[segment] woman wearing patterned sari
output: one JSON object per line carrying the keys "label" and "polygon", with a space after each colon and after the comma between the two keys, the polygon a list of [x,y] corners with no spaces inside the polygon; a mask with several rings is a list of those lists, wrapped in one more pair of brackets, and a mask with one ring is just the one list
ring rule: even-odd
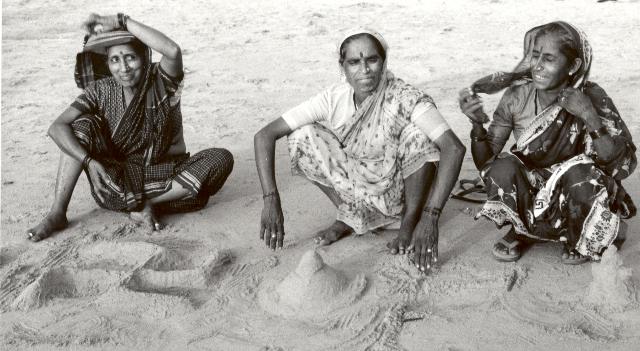
{"label": "woman wearing patterned sari", "polygon": [[[84,54],[91,52],[104,55],[108,69],[104,69],[109,76],[87,84],[83,93],[54,122],[49,130],[49,135],[63,151],[59,166],[53,206],[42,222],[27,233],[32,241],[38,241],[67,226],[66,210],[78,178],[83,169],[87,173],[93,197],[100,206],[109,210],[130,212],[132,218],[156,230],[161,229],[156,214],[167,211],[192,211],[204,207],[208,200],[224,183],[232,168],[233,158],[226,149],[206,149],[190,157],[184,144],[180,106],[180,89],[183,76],[181,52],[179,46],[160,32],[124,15],[102,16],[92,14],[84,25],[89,36],[84,48]],[[163,54],[159,63],[151,63],[151,49]],[[95,67],[85,67],[90,72],[99,70]]]}
{"label": "woman wearing patterned sari", "polygon": [[329,227],[316,234],[316,243],[326,245],[352,233],[362,234],[371,230],[400,222],[399,236],[389,243],[390,252],[403,254],[415,250],[414,261],[418,270],[428,271],[437,259],[438,218],[459,173],[465,149],[439,113],[433,101],[428,95],[396,78],[386,68],[388,46],[379,33],[366,30],[359,30],[348,34],[339,44],[339,64],[347,82],[335,85],[287,112],[257,133],[254,140],[257,166],[264,195],[264,205],[261,221],[260,237],[271,249],[282,248],[284,233],[282,211],[274,173],[274,150],[276,140],[287,134],[293,173],[305,176],[325,193],[336,207],[338,212],[336,221]]}
{"label": "woman wearing patterned sari", "polygon": [[[598,260],[603,251],[617,239],[623,240],[625,225],[620,220],[635,215],[635,207],[620,181],[632,173],[636,165],[635,147],[630,134],[612,101],[601,87],[588,80],[592,57],[591,49],[583,32],[566,22],[553,22],[530,30],[525,37],[525,57],[513,73],[499,73],[477,81],[472,87],[461,92],[459,101],[462,111],[471,119],[473,126],[471,134],[473,159],[485,183],[488,198],[478,216],[486,216],[500,227],[508,222],[513,227],[493,248],[493,255],[500,261],[515,261],[520,257],[527,241],[557,241],[565,244],[562,261],[567,264],[577,264],[590,260]],[[495,93],[508,85],[487,131],[483,126],[482,104],[475,92]],[[507,152],[501,152],[512,131],[517,143]]]}

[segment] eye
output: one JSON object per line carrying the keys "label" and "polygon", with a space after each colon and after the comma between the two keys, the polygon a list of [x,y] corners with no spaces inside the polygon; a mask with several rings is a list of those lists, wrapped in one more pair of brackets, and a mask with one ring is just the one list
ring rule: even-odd
{"label": "eye", "polygon": [[110,62],[112,63],[116,63],[119,62],[119,57],[115,56],[114,56],[110,58]]}
{"label": "eye", "polygon": [[375,63],[379,62],[380,58],[378,57],[371,57],[367,59],[367,62],[370,63]]}
{"label": "eye", "polygon": [[359,60],[355,59],[351,59],[353,60],[349,60],[348,59],[347,64],[353,66],[358,64],[359,62]]}
{"label": "eye", "polygon": [[125,55],[124,58],[127,62],[131,62],[137,60],[137,57],[134,55],[128,54],[130,55]]}

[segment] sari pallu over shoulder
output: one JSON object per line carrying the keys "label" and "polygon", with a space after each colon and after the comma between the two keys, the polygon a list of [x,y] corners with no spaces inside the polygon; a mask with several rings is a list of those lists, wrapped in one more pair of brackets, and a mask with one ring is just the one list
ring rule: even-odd
{"label": "sari pallu over shoulder", "polygon": [[366,98],[349,122],[336,131],[339,140],[343,146],[346,153],[359,161],[362,167],[358,167],[354,175],[360,182],[365,183],[372,194],[383,194],[398,175],[397,155],[399,138],[404,129],[411,121],[411,115],[417,103],[423,102],[436,105],[431,97],[394,76],[386,68],[379,85],[375,93]]}
{"label": "sari pallu over shoulder", "polygon": [[[143,203],[145,188],[145,168],[166,161],[166,154],[170,147],[176,131],[180,129],[181,119],[179,106],[172,93],[180,87],[177,83],[175,88],[167,86],[171,81],[162,70],[159,63],[154,63],[145,70],[141,87],[130,103],[112,131],[110,131],[107,121],[102,118],[95,118],[85,126],[79,121],[75,134],[83,143],[93,158],[101,162],[112,180],[107,185],[112,193],[101,206],[113,210],[130,211],[140,209]],[[106,82],[97,81],[93,84],[106,84]],[[175,156],[176,160],[184,158]]]}

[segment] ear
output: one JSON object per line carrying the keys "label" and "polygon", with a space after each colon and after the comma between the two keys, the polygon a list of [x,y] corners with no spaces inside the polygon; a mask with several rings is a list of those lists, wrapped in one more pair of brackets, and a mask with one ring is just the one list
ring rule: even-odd
{"label": "ear", "polygon": [[582,62],[582,59],[580,58],[576,58],[571,65],[569,71],[569,75],[572,76],[576,74],[579,70],[581,66]]}

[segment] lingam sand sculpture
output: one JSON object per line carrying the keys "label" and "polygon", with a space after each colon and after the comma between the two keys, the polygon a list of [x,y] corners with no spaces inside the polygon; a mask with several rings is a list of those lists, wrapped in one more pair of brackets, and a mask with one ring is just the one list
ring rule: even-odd
{"label": "lingam sand sculpture", "polygon": [[340,308],[354,303],[360,298],[367,285],[366,279],[362,273],[351,279],[343,272],[326,264],[316,250],[312,250],[303,254],[297,267],[275,286],[267,285],[261,297],[261,301],[264,308],[273,313],[289,317],[303,317],[310,318],[324,316]]}

